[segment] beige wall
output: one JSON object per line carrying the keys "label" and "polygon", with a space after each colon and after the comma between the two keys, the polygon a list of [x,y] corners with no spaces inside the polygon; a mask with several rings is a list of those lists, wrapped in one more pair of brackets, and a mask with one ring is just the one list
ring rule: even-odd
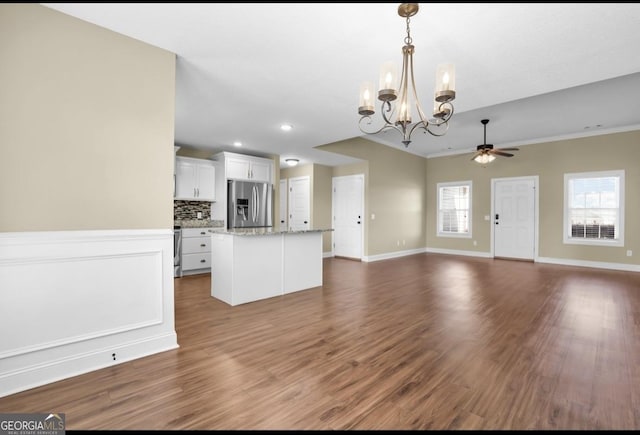
{"label": "beige wall", "polygon": [[[365,255],[370,256],[408,250],[421,249],[425,246],[426,165],[424,158],[362,138],[355,138],[318,147],[318,149],[337,153],[361,159],[367,162],[365,178],[365,248]],[[332,176],[351,175],[347,172],[366,167],[359,164],[349,166],[344,170],[336,168]],[[371,219],[371,214],[375,214],[375,219]]]}
{"label": "beige wall", "polygon": [[[491,182],[492,178],[531,176],[539,176],[539,257],[616,263],[639,264],[640,254],[640,228],[637,224],[640,220],[640,197],[637,193],[637,188],[640,184],[640,131],[628,132],[523,146],[510,158],[499,158],[485,167],[469,160],[468,155],[427,159],[427,247],[434,248],[490,252],[490,222],[484,220],[484,215],[489,215],[491,210]],[[614,170],[625,169],[625,247],[604,247],[577,245],[563,244],[564,184],[564,173]],[[474,236],[470,239],[450,239],[436,236],[437,182],[473,180],[472,229]],[[633,251],[633,257],[627,257],[625,252],[629,249]],[[472,240],[477,240],[478,245],[473,247]]]}
{"label": "beige wall", "polygon": [[[319,228],[332,228],[332,168],[324,165],[314,164],[313,185],[313,217],[314,227]],[[323,233],[323,252],[332,252],[332,235],[330,231]]]}
{"label": "beige wall", "polygon": [[59,230],[123,229],[171,229],[173,220],[173,191],[175,55],[127,37],[36,4],[0,4],[0,52],[3,58],[0,72],[0,232]]}
{"label": "beige wall", "polygon": [[356,175],[363,174],[365,175],[365,181],[368,177],[369,165],[367,161],[333,167],[332,177]]}

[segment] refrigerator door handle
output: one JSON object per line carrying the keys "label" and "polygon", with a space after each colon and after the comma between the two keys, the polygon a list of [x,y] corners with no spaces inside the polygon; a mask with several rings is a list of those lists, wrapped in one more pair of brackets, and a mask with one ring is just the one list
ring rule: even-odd
{"label": "refrigerator door handle", "polygon": [[253,185],[252,188],[252,222],[255,223],[257,218],[257,199],[258,201],[257,193],[257,189],[255,185]]}

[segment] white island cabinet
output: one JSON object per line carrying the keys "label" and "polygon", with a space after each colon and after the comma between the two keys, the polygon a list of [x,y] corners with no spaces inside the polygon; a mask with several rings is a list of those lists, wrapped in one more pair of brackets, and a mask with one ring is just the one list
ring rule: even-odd
{"label": "white island cabinet", "polygon": [[322,286],[323,259],[322,246],[322,232],[331,230],[313,230],[291,231],[268,228],[254,228],[256,229],[211,230],[211,263],[212,267],[211,286],[211,296],[232,306],[312,288]]}

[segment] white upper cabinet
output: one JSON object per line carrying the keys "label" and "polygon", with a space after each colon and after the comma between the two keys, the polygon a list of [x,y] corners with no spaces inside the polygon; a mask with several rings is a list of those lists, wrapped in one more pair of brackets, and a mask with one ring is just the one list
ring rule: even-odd
{"label": "white upper cabinet", "polygon": [[224,157],[226,176],[227,179],[233,179],[265,182],[272,183],[273,179],[274,164],[271,159],[264,158],[225,152]]}
{"label": "white upper cabinet", "polygon": [[242,158],[229,157],[225,159],[226,169],[226,175],[228,179],[249,179],[251,167],[248,159]]}
{"label": "white upper cabinet", "polygon": [[251,160],[251,179],[254,181],[261,181],[265,182],[272,183],[272,172],[273,162],[268,159],[261,159],[255,158]]}
{"label": "white upper cabinet", "polygon": [[175,167],[176,171],[175,199],[182,200],[215,201],[215,163],[211,161],[207,160],[184,157],[176,157],[176,163]]}

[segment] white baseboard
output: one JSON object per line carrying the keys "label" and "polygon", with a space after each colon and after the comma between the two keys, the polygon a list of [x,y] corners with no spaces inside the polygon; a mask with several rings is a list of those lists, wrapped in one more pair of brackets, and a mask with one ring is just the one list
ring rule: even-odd
{"label": "white baseboard", "polygon": [[636,265],[620,263],[612,263],[581,260],[557,258],[543,257],[537,257],[535,261],[541,263],[573,266],[595,268],[627,271],[636,272],[640,272],[640,265]]}
{"label": "white baseboard", "polygon": [[[492,254],[488,252],[444,249],[428,247],[423,249],[418,249],[381,254],[370,256],[364,256],[362,259],[363,262],[370,262],[412,255],[425,252],[430,253],[476,257],[485,258],[493,258]],[[563,265],[626,271],[636,272],[640,272],[640,265],[591,261],[570,259],[543,257],[536,257],[534,262]]]}
{"label": "white baseboard", "polygon": [[424,248],[417,249],[407,250],[374,255],[370,256],[363,256],[362,259],[363,262],[371,262],[401,257],[418,254],[426,252]]}
{"label": "white baseboard", "polygon": [[455,250],[437,248],[433,248],[427,247],[426,250],[427,253],[432,253],[452,255],[470,256],[474,257],[489,258],[493,258],[492,254],[488,252],[477,251]]}
{"label": "white baseboard", "polygon": [[323,258],[329,258],[334,257],[333,251],[329,251],[327,252],[323,252]]}
{"label": "white baseboard", "polygon": [[102,349],[83,354],[72,354],[58,360],[0,375],[0,397],[10,395],[47,384],[126,362],[161,352],[178,348],[176,333],[170,333],[139,341]]}
{"label": "white baseboard", "polygon": [[0,329],[3,333],[0,342],[0,397],[79,374],[178,347],[174,324],[173,249],[173,230],[109,230],[105,231],[79,231],[0,233]]}

